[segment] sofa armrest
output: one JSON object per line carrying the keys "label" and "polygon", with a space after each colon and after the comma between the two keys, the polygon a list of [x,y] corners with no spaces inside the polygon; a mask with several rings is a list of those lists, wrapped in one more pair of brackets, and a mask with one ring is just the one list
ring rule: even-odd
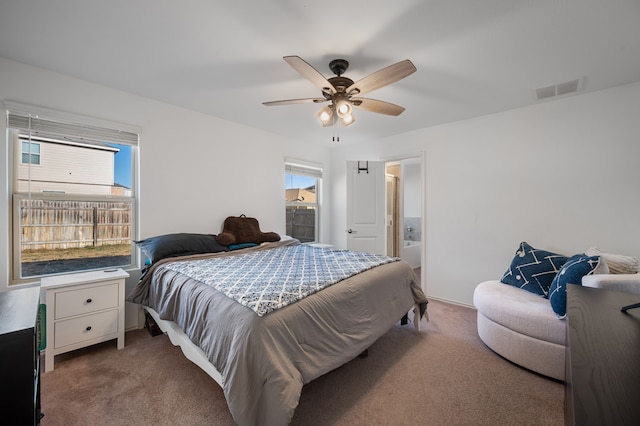
{"label": "sofa armrest", "polygon": [[584,276],[582,279],[582,285],[586,287],[592,287],[603,288],[611,290],[640,294],[640,273],[636,273],[634,274],[597,274]]}

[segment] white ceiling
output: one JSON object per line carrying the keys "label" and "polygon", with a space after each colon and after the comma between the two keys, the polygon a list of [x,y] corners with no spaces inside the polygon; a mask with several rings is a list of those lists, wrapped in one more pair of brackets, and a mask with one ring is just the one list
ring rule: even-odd
{"label": "white ceiling", "polygon": [[[537,103],[534,89],[579,78],[583,79],[581,94],[640,80],[640,0],[345,0],[337,1],[257,0],[249,1],[227,0],[0,0],[0,56],[21,62],[305,141],[330,143],[331,136],[338,133],[343,143],[390,135]],[[344,57],[352,64],[345,75],[355,81],[383,67],[408,58],[417,66],[417,72],[394,84],[365,95],[407,107],[403,115],[392,117],[356,110],[356,122],[350,127],[322,128],[315,115],[320,106],[312,104],[270,107],[262,106],[263,101],[320,96],[319,89],[296,73],[281,57],[288,55],[300,56],[329,78],[329,60]]]}

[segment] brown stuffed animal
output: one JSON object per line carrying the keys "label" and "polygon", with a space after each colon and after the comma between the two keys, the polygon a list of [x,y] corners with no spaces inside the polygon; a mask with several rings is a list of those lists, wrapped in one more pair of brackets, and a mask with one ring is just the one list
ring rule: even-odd
{"label": "brown stuffed animal", "polygon": [[259,227],[258,219],[247,217],[243,214],[238,217],[231,216],[226,218],[223,224],[223,231],[216,236],[216,240],[219,244],[228,246],[233,244],[254,243],[259,244],[263,242],[274,242],[280,240],[280,236],[274,232],[262,232]]}

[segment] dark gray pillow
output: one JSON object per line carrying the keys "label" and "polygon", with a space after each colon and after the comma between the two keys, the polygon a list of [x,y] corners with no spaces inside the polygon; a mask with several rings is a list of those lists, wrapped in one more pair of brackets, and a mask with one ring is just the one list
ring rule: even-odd
{"label": "dark gray pillow", "polygon": [[213,253],[225,251],[229,251],[228,247],[219,244],[216,240],[216,235],[210,234],[178,233],[155,236],[139,241],[135,241],[136,244],[148,258],[151,264],[165,258],[190,255],[194,254]]}

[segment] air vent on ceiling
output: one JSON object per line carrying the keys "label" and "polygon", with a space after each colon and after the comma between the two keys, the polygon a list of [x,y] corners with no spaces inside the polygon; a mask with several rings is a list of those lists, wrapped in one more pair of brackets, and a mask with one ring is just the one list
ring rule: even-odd
{"label": "air vent on ceiling", "polygon": [[581,83],[582,79],[581,78],[569,81],[535,89],[537,99],[541,100],[557,96],[565,95],[577,92],[581,87]]}

